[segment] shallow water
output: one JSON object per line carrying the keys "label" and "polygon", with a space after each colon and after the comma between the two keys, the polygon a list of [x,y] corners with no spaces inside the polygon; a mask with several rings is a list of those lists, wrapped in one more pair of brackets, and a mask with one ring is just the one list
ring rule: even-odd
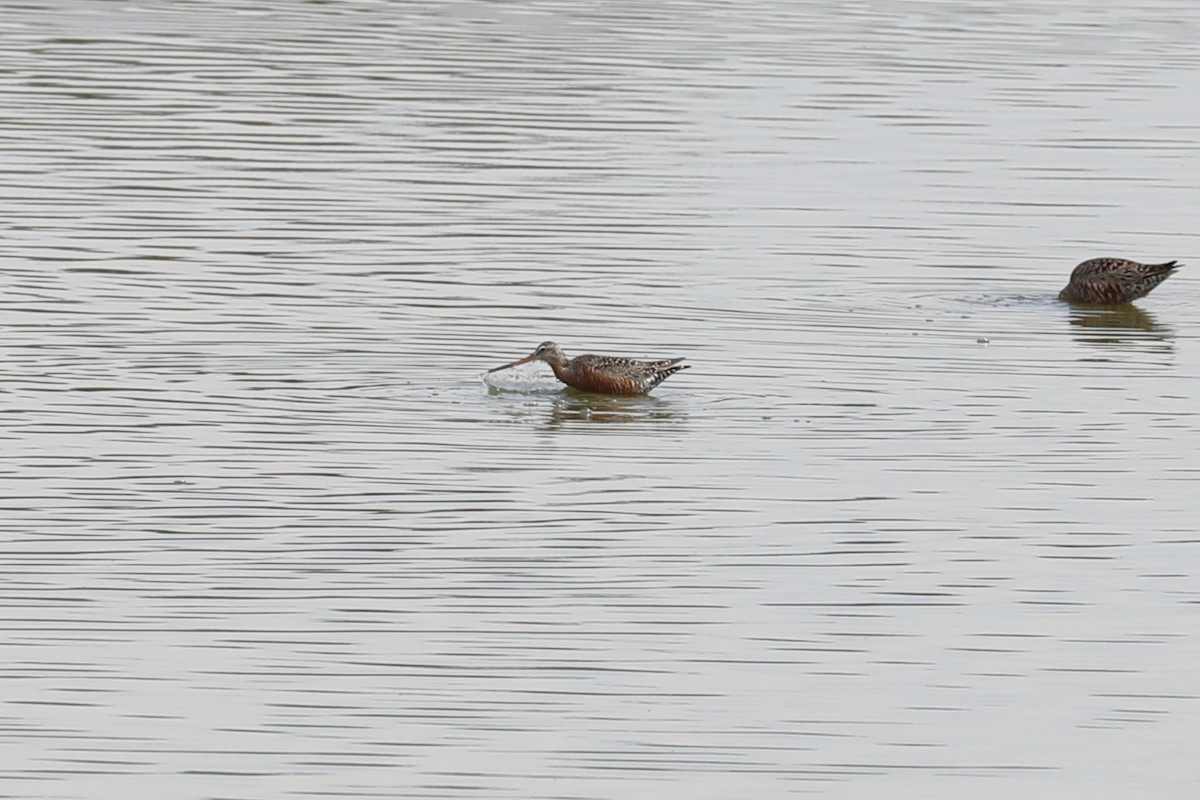
{"label": "shallow water", "polygon": [[[25,798],[222,797],[1034,797],[1182,797],[1194,790],[1200,497],[1194,174],[1200,150],[1200,9],[1176,0],[1137,5],[789,4],[315,3],[15,4],[0,18],[4,216],[2,518],[0,793]],[[538,366],[491,390],[480,376],[549,338],[576,353],[687,358],[692,365],[643,398],[603,398],[563,390]],[[1054,300],[1074,263],[1099,254],[1192,264],[1130,310],[1073,309]]]}

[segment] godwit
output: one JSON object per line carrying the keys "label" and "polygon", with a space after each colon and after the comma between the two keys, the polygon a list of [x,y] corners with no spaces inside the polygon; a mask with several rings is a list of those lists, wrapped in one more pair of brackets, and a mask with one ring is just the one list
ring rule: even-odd
{"label": "godwit", "polygon": [[1117,305],[1127,303],[1144,296],[1175,272],[1181,265],[1174,261],[1158,264],[1146,264],[1119,258],[1097,258],[1083,261],[1073,270],[1068,285],[1059,293],[1059,299],[1073,303],[1104,305]]}
{"label": "godwit", "polygon": [[550,340],[539,345],[532,355],[488,371],[494,372],[534,361],[543,361],[550,366],[559,380],[576,390],[614,395],[634,395],[647,393],[671,375],[691,365],[678,365],[682,358],[646,361],[627,358],[587,354],[568,359],[558,345]]}

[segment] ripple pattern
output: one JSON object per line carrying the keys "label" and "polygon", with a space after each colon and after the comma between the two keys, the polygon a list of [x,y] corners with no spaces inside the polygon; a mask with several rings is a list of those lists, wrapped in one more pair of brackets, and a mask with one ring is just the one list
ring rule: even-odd
{"label": "ripple pattern", "polygon": [[[1198,263],[1194,213],[1200,12],[1192,3],[824,4],[691,0],[638,4],[227,0],[121,3],[8,3],[0,17],[0,227],[0,488],[0,795],[37,800],[145,796],[246,798],[1077,797],[1185,797],[1194,791],[1198,582],[1199,321],[1190,268],[1129,310],[1070,309],[1054,300],[1074,263],[1100,254]],[[489,389],[478,377],[548,338],[572,352],[687,356],[693,366],[645,397],[610,399],[565,392],[543,375]]]}

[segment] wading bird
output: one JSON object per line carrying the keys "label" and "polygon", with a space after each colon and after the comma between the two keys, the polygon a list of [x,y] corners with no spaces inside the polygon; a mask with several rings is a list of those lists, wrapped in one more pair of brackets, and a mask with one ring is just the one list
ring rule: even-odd
{"label": "wading bird", "polygon": [[1059,299],[1071,303],[1101,305],[1120,305],[1143,297],[1182,266],[1176,260],[1158,264],[1146,264],[1119,258],[1096,258],[1082,262],[1073,270],[1068,284],[1059,294]]}
{"label": "wading bird", "polygon": [[549,340],[539,345],[531,355],[487,372],[491,373],[534,361],[543,361],[549,365],[558,379],[576,390],[614,395],[635,395],[647,393],[671,375],[691,365],[680,365],[682,358],[659,360],[637,360],[628,358],[586,354],[568,359],[558,345]]}

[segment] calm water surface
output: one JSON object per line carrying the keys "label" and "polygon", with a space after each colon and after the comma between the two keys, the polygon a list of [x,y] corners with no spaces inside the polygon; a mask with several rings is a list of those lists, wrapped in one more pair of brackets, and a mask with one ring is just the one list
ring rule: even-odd
{"label": "calm water surface", "polygon": [[[1108,798],[1192,796],[1200,780],[1193,744],[1200,721],[1200,516],[1197,177],[1200,165],[1200,6],[1179,0],[1135,4],[756,2],[67,2],[0,3],[2,247],[0,437],[0,795],[24,798],[663,798]],[[495,390],[480,375],[548,338],[572,352],[688,357],[693,365],[647,397],[611,400],[561,391],[534,370]],[[1053,299],[1073,265],[1098,254],[1192,264],[1129,311],[1072,310]]]}

